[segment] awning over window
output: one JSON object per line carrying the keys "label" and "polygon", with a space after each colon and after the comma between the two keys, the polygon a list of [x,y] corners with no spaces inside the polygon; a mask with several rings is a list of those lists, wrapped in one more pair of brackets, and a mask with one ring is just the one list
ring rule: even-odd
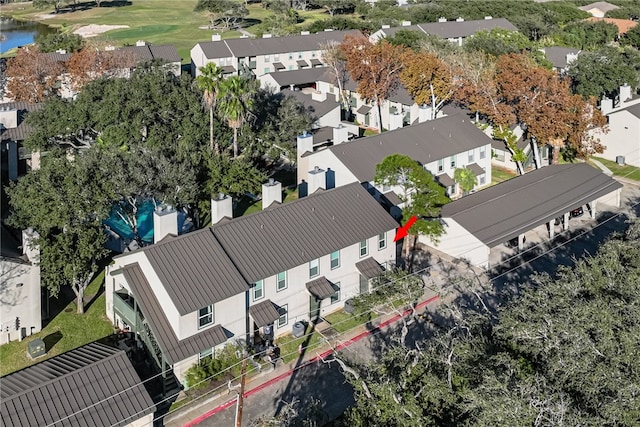
{"label": "awning over window", "polygon": [[436,178],[439,183],[445,187],[449,187],[454,185],[455,181],[449,175],[445,173],[446,174],[437,175]]}
{"label": "awning over window", "polygon": [[297,65],[300,67],[307,67],[310,65],[304,60],[297,60]]}
{"label": "awning over window", "polygon": [[266,300],[264,301],[249,307],[249,312],[254,321],[258,327],[262,327],[273,323],[280,317],[278,313],[276,305],[270,300]]}
{"label": "awning over window", "polygon": [[310,60],[311,64],[311,65],[315,67],[316,66],[321,66],[323,65],[321,61],[319,59],[315,58],[314,58]]}
{"label": "awning over window", "polygon": [[365,105],[364,105],[359,108],[358,107],[357,113],[361,114],[365,114],[369,113],[369,112],[372,108],[372,107]]}
{"label": "awning over window", "polygon": [[332,285],[324,276],[307,283],[306,282],[306,287],[311,294],[317,298],[321,300],[325,299],[336,293]]}
{"label": "awning over window", "polygon": [[395,206],[397,206],[404,202],[400,199],[400,198],[395,192],[391,191],[388,192],[383,194],[386,199],[392,204]]}
{"label": "awning over window", "polygon": [[358,270],[366,279],[370,279],[375,278],[379,276],[384,272],[384,268],[372,257],[369,257],[355,264],[355,265]]}
{"label": "awning over window", "polygon": [[280,62],[274,62],[273,64],[276,70],[286,69],[285,68],[285,66]]}
{"label": "awning over window", "polygon": [[231,74],[236,72],[237,70],[232,66],[223,66],[222,69],[223,74]]}
{"label": "awning over window", "polygon": [[485,174],[485,170],[480,166],[476,163],[472,163],[472,164],[466,166],[466,168],[470,170],[477,176],[479,176]]}

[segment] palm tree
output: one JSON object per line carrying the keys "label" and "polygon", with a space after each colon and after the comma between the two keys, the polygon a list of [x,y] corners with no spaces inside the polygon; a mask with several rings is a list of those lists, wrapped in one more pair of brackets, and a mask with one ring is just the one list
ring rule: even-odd
{"label": "palm tree", "polygon": [[203,90],[203,96],[202,100],[203,106],[209,110],[210,122],[210,148],[218,155],[220,154],[220,150],[218,142],[214,142],[213,124],[214,120],[214,110],[216,106],[218,96],[220,92],[220,88],[223,81],[223,73],[222,68],[218,67],[215,63],[209,63],[202,67],[199,67],[200,75],[196,77],[195,82],[199,89]]}
{"label": "palm tree", "polygon": [[238,76],[234,76],[223,81],[220,87],[220,101],[218,105],[218,110],[220,115],[227,120],[228,124],[233,130],[233,148],[234,158],[238,157],[238,130],[245,122],[247,118],[251,113],[250,111],[253,106],[253,92],[248,79]]}

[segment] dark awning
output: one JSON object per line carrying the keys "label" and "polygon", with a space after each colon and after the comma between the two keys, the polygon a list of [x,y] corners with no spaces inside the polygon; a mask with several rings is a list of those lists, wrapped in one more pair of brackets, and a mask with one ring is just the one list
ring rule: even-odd
{"label": "dark awning", "polygon": [[273,323],[280,317],[278,313],[277,309],[274,303],[270,300],[266,300],[255,305],[249,307],[249,312],[254,321],[258,327],[262,327]]}
{"label": "dark awning", "polygon": [[365,114],[369,113],[369,111],[373,108],[371,107],[366,105],[362,105],[357,111],[357,113],[361,114]]}
{"label": "dark awning", "polygon": [[285,66],[280,62],[274,62],[273,64],[276,70],[286,69],[285,68]]}
{"label": "dark awning", "polygon": [[315,58],[314,58],[310,60],[312,66],[321,66],[323,65],[321,61],[319,59]]}
{"label": "dark awning", "polygon": [[325,299],[336,293],[332,285],[324,276],[323,276],[305,284],[308,290],[312,295],[321,300]]}
{"label": "dark awning", "polygon": [[231,74],[236,72],[236,71],[235,67],[231,66],[221,66],[223,74]]}
{"label": "dark awning", "polygon": [[436,178],[439,183],[444,186],[447,187],[454,186],[455,182],[449,175],[445,173],[446,174],[437,175]]}
{"label": "dark awning", "polygon": [[395,206],[401,205],[399,204],[403,203],[403,202],[397,194],[393,191],[389,191],[389,192],[383,194],[386,199],[392,204]]}
{"label": "dark awning", "polygon": [[307,67],[310,65],[305,61],[307,60],[297,60],[297,65],[300,67]]}
{"label": "dark awning", "polygon": [[369,257],[355,264],[355,265],[358,270],[366,279],[370,279],[375,278],[379,276],[384,272],[384,268],[372,257]]}
{"label": "dark awning", "polygon": [[466,166],[466,168],[470,170],[477,176],[479,176],[485,174],[485,170],[480,166],[476,163],[472,163],[472,164]]}

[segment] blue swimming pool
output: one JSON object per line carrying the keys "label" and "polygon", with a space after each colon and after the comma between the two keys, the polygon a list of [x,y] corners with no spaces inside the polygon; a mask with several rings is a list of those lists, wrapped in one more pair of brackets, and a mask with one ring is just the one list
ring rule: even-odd
{"label": "blue swimming pool", "polygon": [[[137,215],[138,233],[141,240],[145,243],[153,243],[153,213],[155,208],[155,204],[153,200],[145,200],[138,208]],[[119,210],[123,214],[128,207],[123,202],[114,206],[109,218],[102,222],[122,238],[126,240],[134,240],[135,236],[131,227],[118,213]]]}

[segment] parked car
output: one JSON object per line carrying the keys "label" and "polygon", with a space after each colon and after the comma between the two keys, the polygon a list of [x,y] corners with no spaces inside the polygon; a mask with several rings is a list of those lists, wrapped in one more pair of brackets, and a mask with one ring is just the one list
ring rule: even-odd
{"label": "parked car", "polygon": [[583,209],[582,207],[578,207],[570,212],[570,217],[573,218],[579,217],[583,215],[584,213]]}

